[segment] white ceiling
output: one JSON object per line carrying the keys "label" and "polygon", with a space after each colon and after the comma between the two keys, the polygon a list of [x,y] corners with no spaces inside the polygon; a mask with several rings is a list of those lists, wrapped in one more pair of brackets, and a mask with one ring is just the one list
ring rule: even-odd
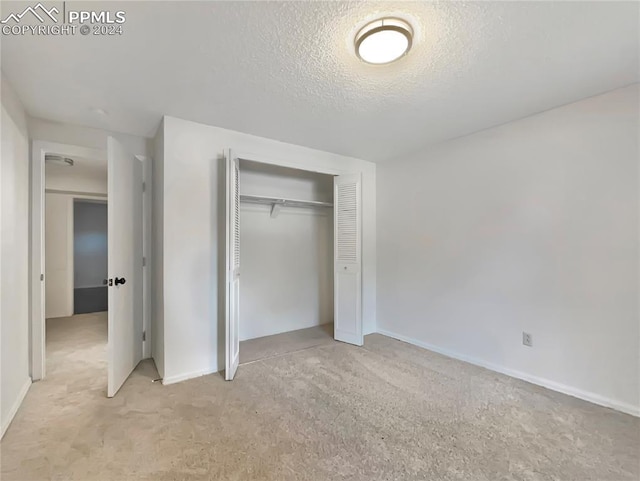
{"label": "white ceiling", "polygon": [[[122,37],[73,37],[2,36],[2,67],[32,116],[146,136],[152,136],[163,114],[376,161],[415,151],[428,144],[469,133],[639,81],[639,2],[392,2],[173,2],[92,2],[84,8],[127,11]],[[352,38],[359,25],[384,13],[407,18],[417,31],[411,54],[390,66],[370,66],[359,61],[353,53]],[[2,16],[17,8],[14,3],[2,2]],[[106,118],[95,114],[91,108],[102,108],[110,112]]]}

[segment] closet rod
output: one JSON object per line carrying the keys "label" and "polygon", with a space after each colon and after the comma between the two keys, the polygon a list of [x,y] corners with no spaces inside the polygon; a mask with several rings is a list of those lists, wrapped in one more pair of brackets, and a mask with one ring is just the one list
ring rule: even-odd
{"label": "closet rod", "polygon": [[327,202],[291,199],[275,197],[271,197],[240,194],[240,200],[241,202],[257,204],[278,205],[288,207],[333,207],[333,203]]}

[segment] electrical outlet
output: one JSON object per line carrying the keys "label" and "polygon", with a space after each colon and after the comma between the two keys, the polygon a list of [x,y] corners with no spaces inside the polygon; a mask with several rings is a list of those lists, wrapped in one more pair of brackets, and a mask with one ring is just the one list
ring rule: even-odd
{"label": "electrical outlet", "polygon": [[532,335],[529,333],[523,332],[522,335],[522,341],[523,345],[527,346],[532,347]]}

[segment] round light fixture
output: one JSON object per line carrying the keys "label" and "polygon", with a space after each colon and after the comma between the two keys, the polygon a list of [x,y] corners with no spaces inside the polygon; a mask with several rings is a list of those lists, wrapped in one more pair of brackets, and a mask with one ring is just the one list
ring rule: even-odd
{"label": "round light fixture", "polygon": [[365,25],[357,34],[355,38],[355,47],[358,57],[365,62],[372,64],[385,64],[393,62],[406,54],[412,46],[413,30],[407,22],[398,18],[389,17],[376,20]]}

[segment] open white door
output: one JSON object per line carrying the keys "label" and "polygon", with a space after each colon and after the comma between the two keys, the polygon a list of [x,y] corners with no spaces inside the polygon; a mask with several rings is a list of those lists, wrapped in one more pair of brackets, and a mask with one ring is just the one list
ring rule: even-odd
{"label": "open white door", "polygon": [[141,162],[132,155],[127,153],[123,146],[113,138],[108,137],[108,277],[108,397],[113,397],[142,358],[143,311],[142,270],[142,201],[143,191]]}
{"label": "open white door", "polygon": [[239,251],[240,247],[239,226],[239,162],[230,149],[227,154],[226,163],[227,196],[226,207],[226,315],[226,353],[225,380],[233,380],[239,363],[239,305],[240,283],[240,270]]}
{"label": "open white door", "polygon": [[362,325],[361,292],[361,210],[361,181],[360,174],[334,176],[334,258],[335,262],[334,277],[334,336],[336,340],[360,346],[363,344]]}

